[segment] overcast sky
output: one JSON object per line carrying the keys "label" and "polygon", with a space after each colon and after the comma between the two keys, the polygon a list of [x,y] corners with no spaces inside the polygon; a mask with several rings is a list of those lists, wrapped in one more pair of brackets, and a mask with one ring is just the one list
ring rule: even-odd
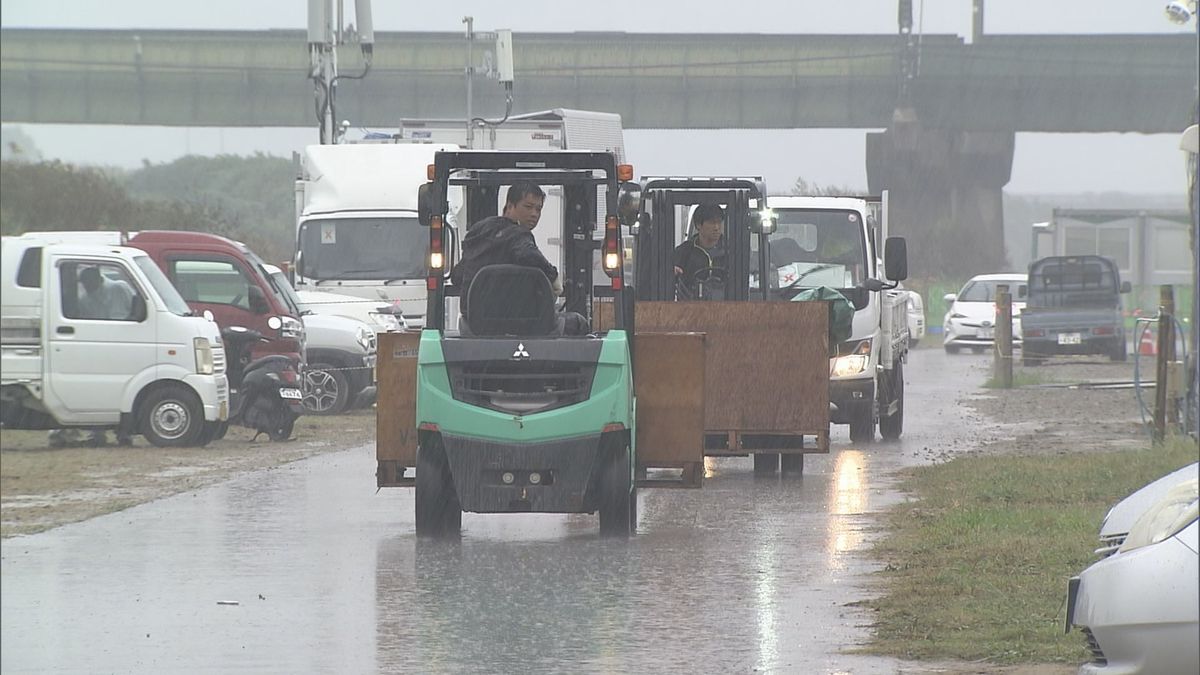
{"label": "overcast sky", "polygon": [[[461,31],[463,15],[474,16],[476,30],[507,28],[520,32],[614,31],[653,32],[896,33],[897,0],[766,0],[730,3],[665,0],[633,2],[575,2],[567,0],[462,0],[458,2],[420,3],[404,0],[373,0],[374,24],[377,31]],[[822,185],[866,186],[864,162],[865,130],[634,131],[626,133],[627,152],[640,173],[764,173],[773,189],[789,186],[799,176]],[[1018,134],[1010,192],[1076,192],[1118,190],[1160,193],[1182,191],[1185,172],[1176,134]],[[0,26],[9,27],[234,29],[305,28],[306,0],[198,0],[189,4],[173,0],[4,0],[0,5]],[[189,152],[201,154],[266,152],[285,156],[317,137],[314,129],[202,129],[22,125],[44,155],[70,161],[135,166],[143,159],[166,162]],[[985,4],[986,33],[1166,33],[1195,31],[1195,24],[1180,28],[1165,20],[1163,0],[993,0]],[[914,21],[927,33],[971,35],[971,0],[914,0]],[[346,0],[347,21],[351,21],[353,0]]]}

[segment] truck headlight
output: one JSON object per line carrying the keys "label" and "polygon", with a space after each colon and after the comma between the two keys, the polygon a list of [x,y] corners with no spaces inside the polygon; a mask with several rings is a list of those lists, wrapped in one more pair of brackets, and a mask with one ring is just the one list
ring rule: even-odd
{"label": "truck headlight", "polygon": [[360,326],[357,330],[357,342],[364,352],[369,354],[373,352],[374,333],[364,326]]}
{"label": "truck headlight", "polygon": [[285,339],[303,340],[304,334],[304,328],[302,322],[290,316],[283,316],[280,331],[280,336]]}
{"label": "truck headlight", "polygon": [[394,315],[389,313],[375,312],[371,312],[369,316],[373,323],[381,328],[383,332],[389,332],[402,330],[402,326],[398,318]]}
{"label": "truck headlight", "polygon": [[872,345],[872,339],[868,338],[854,343],[844,343],[839,346],[839,355],[831,360],[830,377],[845,377],[859,374],[865,371],[869,365]]}
{"label": "truck headlight", "polygon": [[214,374],[214,364],[212,346],[208,339],[204,337],[194,337],[193,344],[196,372],[201,375],[210,375]]}
{"label": "truck headlight", "polygon": [[1191,479],[1174,487],[1161,499],[1142,514],[1134,524],[1119,551],[1125,552],[1163,541],[1180,532],[1200,515],[1200,502],[1198,496],[1200,485],[1196,479]]}

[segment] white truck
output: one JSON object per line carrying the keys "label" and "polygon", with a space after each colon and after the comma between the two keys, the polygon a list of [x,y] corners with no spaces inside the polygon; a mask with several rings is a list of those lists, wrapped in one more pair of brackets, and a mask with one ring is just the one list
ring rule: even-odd
{"label": "white truck", "polygon": [[6,429],[115,428],[126,434],[138,433],[159,447],[206,445],[229,414],[229,390],[225,372],[225,353],[216,322],[195,315],[151,258],[140,249],[82,244],[46,244],[5,236],[0,247],[2,278],[0,282],[0,419]]}
{"label": "white truck", "polygon": [[[772,196],[766,201],[779,222],[770,244],[771,264],[779,270],[779,287],[801,289],[825,286],[841,290],[856,306],[850,338],[838,344],[830,360],[830,385],[831,423],[848,425],[852,442],[869,442],[874,439],[876,424],[883,439],[898,439],[903,429],[904,401],[903,365],[908,354],[907,292],[893,287],[907,276],[907,259],[902,238],[888,238],[886,195],[880,200],[852,197]],[[879,241],[886,241],[890,263],[879,249]]]}
{"label": "white truck", "polygon": [[[394,304],[401,310],[408,327],[421,328],[426,308],[426,281],[428,232],[417,223],[417,190],[427,179],[427,168],[438,150],[479,149],[518,150],[579,149],[616,152],[619,163],[625,155],[619,114],[557,109],[511,117],[500,124],[485,124],[474,129],[469,145],[465,122],[458,120],[403,120],[396,134],[339,144],[308,146],[298,158],[295,194],[297,245],[293,263],[294,287],[302,296],[311,291],[336,292]],[[561,188],[549,188],[542,224],[534,232],[543,253],[561,269],[562,256],[555,213],[560,213]],[[451,220],[468,218],[462,194],[451,194]],[[335,302],[310,304],[319,313],[342,313]]]}

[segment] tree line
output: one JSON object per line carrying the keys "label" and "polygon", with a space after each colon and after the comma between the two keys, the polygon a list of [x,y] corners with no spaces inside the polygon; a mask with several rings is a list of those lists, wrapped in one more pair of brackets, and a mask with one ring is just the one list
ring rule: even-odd
{"label": "tree line", "polygon": [[0,233],[8,235],[31,231],[136,231],[158,229],[210,232],[241,241],[269,261],[291,260],[294,244],[293,166],[289,160],[260,154],[247,157],[227,155],[212,157],[188,156],[167,164],[145,164],[140,169],[129,171],[107,168],[78,166],[58,161],[29,162],[12,159],[0,163]]}

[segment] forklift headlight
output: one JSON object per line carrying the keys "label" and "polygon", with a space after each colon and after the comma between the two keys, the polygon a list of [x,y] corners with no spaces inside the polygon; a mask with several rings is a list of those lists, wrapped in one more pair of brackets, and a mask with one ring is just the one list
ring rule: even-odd
{"label": "forklift headlight", "polygon": [[201,375],[210,375],[214,374],[214,366],[212,346],[206,337],[197,337],[193,339],[195,363],[196,372]]}

